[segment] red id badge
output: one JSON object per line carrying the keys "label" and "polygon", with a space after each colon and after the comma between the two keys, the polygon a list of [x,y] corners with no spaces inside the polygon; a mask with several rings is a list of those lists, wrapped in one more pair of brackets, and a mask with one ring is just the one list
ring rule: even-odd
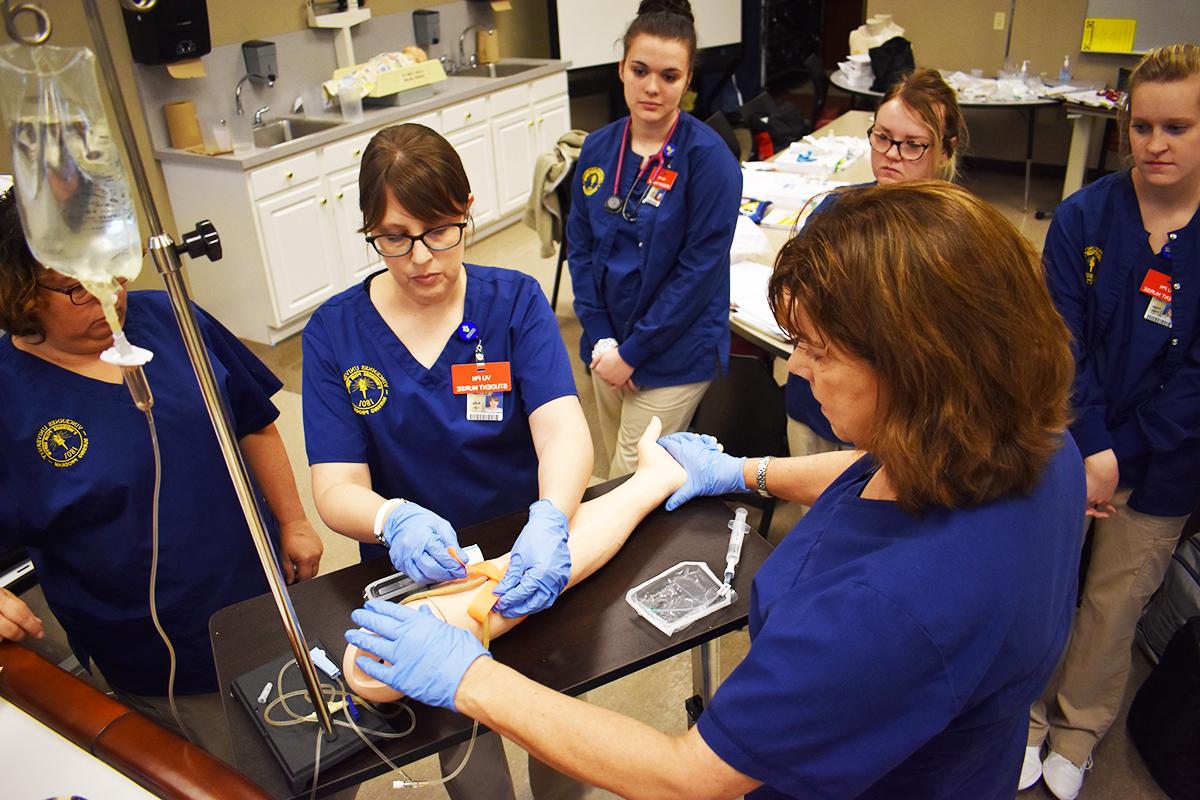
{"label": "red id badge", "polygon": [[651,186],[664,191],[671,190],[675,181],[677,176],[677,172],[665,168],[655,170],[655,174],[651,178],[650,182]]}
{"label": "red id badge", "polygon": [[511,367],[509,361],[489,362],[481,364],[455,364],[451,366],[452,387],[455,395],[479,393],[511,392]]}
{"label": "red id badge", "polygon": [[1170,276],[1151,268],[1147,271],[1140,288],[1141,292],[1169,304],[1172,300],[1172,281]]}

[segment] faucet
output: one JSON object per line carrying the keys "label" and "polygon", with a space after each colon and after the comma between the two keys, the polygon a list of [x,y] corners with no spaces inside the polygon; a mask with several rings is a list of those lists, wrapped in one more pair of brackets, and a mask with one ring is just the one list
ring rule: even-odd
{"label": "faucet", "polygon": [[255,111],[253,117],[253,128],[263,127],[263,115],[270,110],[270,106],[263,106]]}
{"label": "faucet", "polygon": [[465,27],[458,38],[459,69],[465,69],[473,67],[477,65],[477,52],[473,52],[469,61],[466,58],[464,46],[464,41],[467,34],[472,30],[477,30],[484,31],[489,34],[494,33],[494,29],[476,24],[472,24]]}
{"label": "faucet", "polygon": [[273,87],[275,82],[275,74],[264,75],[248,73],[239,80],[235,88],[235,105],[237,116],[243,116],[244,112],[241,97],[242,87],[246,81],[265,81],[268,87]]}

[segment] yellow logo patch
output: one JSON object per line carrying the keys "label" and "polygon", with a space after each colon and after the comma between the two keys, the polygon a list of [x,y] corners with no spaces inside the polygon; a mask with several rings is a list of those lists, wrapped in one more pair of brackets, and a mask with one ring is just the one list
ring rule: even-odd
{"label": "yellow logo patch", "polygon": [[1085,280],[1087,285],[1092,285],[1095,279],[1095,268],[1101,260],[1103,254],[1102,249],[1096,246],[1089,246],[1084,248],[1083,254],[1086,264],[1086,269]]}
{"label": "yellow logo patch", "polygon": [[380,410],[386,403],[388,394],[388,384],[386,378],[377,370],[367,365],[358,365],[346,370],[343,375],[343,380],[351,400],[353,410],[360,415],[372,414]]}
{"label": "yellow logo patch", "polygon": [[58,468],[66,468],[78,463],[86,454],[89,444],[89,439],[82,425],[73,419],[60,418],[49,421],[39,429],[35,439],[35,444],[39,454],[44,460]]}
{"label": "yellow logo patch", "polygon": [[590,167],[583,172],[581,180],[582,188],[585,196],[591,196],[601,187],[604,181],[604,171],[599,167]]}

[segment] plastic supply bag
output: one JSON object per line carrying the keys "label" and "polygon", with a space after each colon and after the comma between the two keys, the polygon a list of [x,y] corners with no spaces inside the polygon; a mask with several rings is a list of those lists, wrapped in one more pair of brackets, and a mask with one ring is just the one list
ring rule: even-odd
{"label": "plastic supply bag", "polygon": [[703,617],[729,605],[733,599],[730,594],[721,592],[722,583],[704,562],[689,561],[680,563],[628,591],[625,599],[637,613],[667,635],[672,635]]}
{"label": "plastic supply bag", "polygon": [[142,252],[137,220],[119,149],[112,135],[96,79],[93,54],[89,49],[10,44],[0,47],[0,106],[11,136],[13,168],[23,228],[32,254],[45,266],[82,281],[115,286],[115,278],[133,279],[141,270]]}

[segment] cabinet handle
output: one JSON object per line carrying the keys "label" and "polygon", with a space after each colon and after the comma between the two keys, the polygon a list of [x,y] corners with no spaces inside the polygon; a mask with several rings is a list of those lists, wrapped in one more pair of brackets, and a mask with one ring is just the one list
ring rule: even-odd
{"label": "cabinet handle", "polygon": [[544,118],[538,118],[537,122],[538,122],[539,125],[543,123],[544,123]]}
{"label": "cabinet handle", "polygon": [[532,120],[531,119],[528,123],[528,127],[532,128],[535,126],[535,122]]}
{"label": "cabinet handle", "polygon": [[294,177],[294,173],[291,171],[289,171],[285,173],[285,178],[290,180]]}
{"label": "cabinet handle", "polygon": [[470,119],[471,119],[473,115],[472,112],[466,112],[465,115],[465,119],[469,120]]}
{"label": "cabinet handle", "polygon": [[336,194],[336,199],[340,201],[341,200],[343,199],[344,193],[340,192]]}
{"label": "cabinet handle", "polygon": [[320,200],[320,204],[322,205],[326,205],[328,203],[328,199],[326,198],[321,198]]}
{"label": "cabinet handle", "polygon": [[357,157],[361,155],[361,149],[356,149],[352,152],[352,156]]}

